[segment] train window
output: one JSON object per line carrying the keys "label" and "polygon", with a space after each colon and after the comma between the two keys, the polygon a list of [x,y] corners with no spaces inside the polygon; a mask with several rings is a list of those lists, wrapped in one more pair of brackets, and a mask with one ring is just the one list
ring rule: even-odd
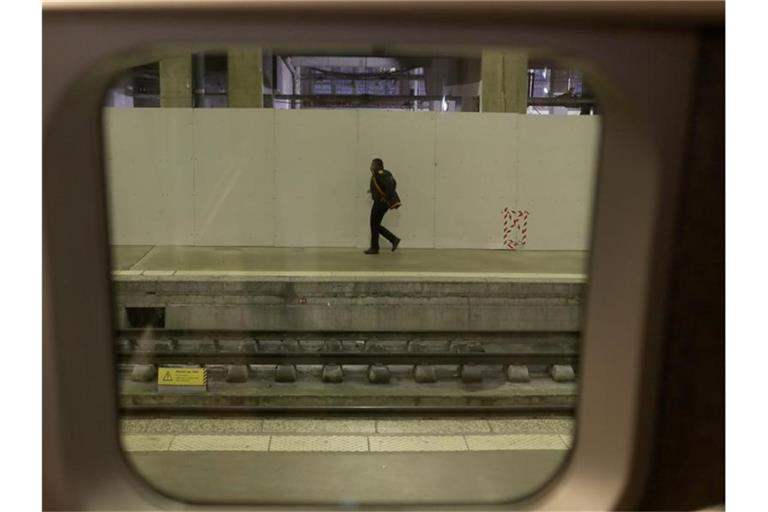
{"label": "train window", "polygon": [[486,504],[519,500],[545,485],[567,460],[576,422],[580,350],[601,117],[594,87],[582,65],[525,48],[291,47],[277,45],[178,51],[122,69],[105,95],[103,115],[112,261],[113,301],[122,447],[134,470],[160,492],[189,502],[307,504]]}

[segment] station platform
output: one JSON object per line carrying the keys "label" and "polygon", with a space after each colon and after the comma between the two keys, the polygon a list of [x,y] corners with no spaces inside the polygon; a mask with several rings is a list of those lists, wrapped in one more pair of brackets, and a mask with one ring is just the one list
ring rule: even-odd
{"label": "station platform", "polygon": [[[243,419],[193,419],[185,418],[123,419],[122,424],[122,445],[134,470],[161,492],[193,502],[322,503],[366,503],[381,504],[403,502],[434,504],[453,502],[499,502],[519,498],[538,488],[554,475],[564,462],[572,443],[574,422],[572,418],[369,418],[362,417],[315,418],[264,417]],[[301,495],[295,494],[297,482],[301,482]]]}
{"label": "station platform", "polygon": [[361,249],[344,248],[201,247],[181,246],[119,246],[113,246],[112,255],[114,276],[118,278],[133,277],[215,277],[341,279],[370,280],[380,279],[433,280],[553,282],[582,283],[586,281],[587,252],[575,251],[522,251],[492,250],[418,249],[399,248],[395,253],[384,247],[379,255],[364,255]]}

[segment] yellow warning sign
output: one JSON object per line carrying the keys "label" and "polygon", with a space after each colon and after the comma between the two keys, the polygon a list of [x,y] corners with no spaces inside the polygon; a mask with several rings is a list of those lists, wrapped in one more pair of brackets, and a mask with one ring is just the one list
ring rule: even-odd
{"label": "yellow warning sign", "polygon": [[158,372],[158,384],[165,386],[207,386],[207,369],[203,368],[165,368],[161,367]]}

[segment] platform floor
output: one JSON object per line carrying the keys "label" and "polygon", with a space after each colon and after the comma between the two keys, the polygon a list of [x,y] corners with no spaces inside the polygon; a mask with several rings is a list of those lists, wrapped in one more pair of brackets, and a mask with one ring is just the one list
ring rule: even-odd
{"label": "platform floor", "polygon": [[402,248],[393,253],[384,247],[379,255],[365,255],[360,249],[338,248],[196,247],[182,246],[113,246],[113,268],[117,276],[144,275],[218,275],[283,276],[287,275],[327,277],[359,276],[364,277],[384,276],[414,278],[517,278],[541,280],[585,281],[589,253],[576,251],[527,251],[489,250],[416,249]]}
{"label": "platform floor", "polygon": [[279,503],[324,503],[355,502],[384,503],[497,502],[518,498],[531,492],[552,477],[564,461],[572,442],[573,418],[278,418],[238,419],[123,419],[122,424],[122,441],[130,462],[138,473],[161,492],[190,501],[249,501]]}
{"label": "platform floor", "polygon": [[179,418],[123,419],[121,423],[123,444],[125,451],[220,451],[293,452],[389,452],[480,451],[541,449],[566,450],[571,444],[574,421],[567,417],[526,418],[294,418],[271,417],[238,419],[226,418]]}
{"label": "platform floor", "polygon": [[397,509],[411,510],[413,506],[431,505],[433,510],[453,510],[457,504],[476,505],[491,505],[508,503],[528,496],[546,484],[564,464],[567,454],[566,450],[518,450],[514,451],[406,453],[260,453],[219,451],[201,452],[130,452],[128,461],[138,475],[163,495],[193,504],[271,505],[270,510],[280,505],[296,507],[300,510],[326,506],[335,509],[359,510],[358,505],[402,506]]}

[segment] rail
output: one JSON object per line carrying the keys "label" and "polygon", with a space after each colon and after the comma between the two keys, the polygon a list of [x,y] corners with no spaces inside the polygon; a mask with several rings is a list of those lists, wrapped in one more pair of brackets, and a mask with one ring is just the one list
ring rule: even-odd
{"label": "rail", "polygon": [[[185,340],[213,341],[265,339],[279,343],[286,338],[296,342],[263,349],[254,343],[252,350],[190,350],[179,347],[143,350],[134,348],[118,350],[118,361],[123,364],[159,364],[264,365],[285,363],[308,365],[338,364],[355,365],[379,364],[398,365],[430,364],[435,365],[468,364],[491,365],[517,364],[534,365],[575,364],[579,358],[576,349],[579,333],[413,332],[298,332],[243,330],[205,330],[128,329],[119,331],[116,338],[135,342],[140,339],[144,344],[155,342]],[[330,350],[326,345],[309,349],[299,348],[301,342],[308,340],[332,340],[340,342],[347,340],[364,340],[363,345],[349,351],[336,346]],[[435,350],[418,344],[429,340],[443,340],[450,344],[449,350]],[[400,346],[405,341],[407,350],[391,350],[386,347],[386,342],[398,342]],[[504,344],[517,345],[511,350],[497,350],[498,346]],[[487,346],[491,343],[496,344],[492,350]]]}
{"label": "rail", "polygon": [[241,406],[170,404],[122,404],[120,409],[123,414],[132,418],[143,417],[155,418],[159,415],[188,417],[201,416],[206,418],[223,417],[283,416],[318,417],[339,416],[343,417],[358,416],[365,417],[384,416],[388,418],[403,416],[432,417],[451,417],[470,416],[474,417],[511,416],[553,416],[572,417],[575,411],[575,403],[568,404],[521,404],[497,406],[491,405],[478,406],[472,405],[428,406],[423,405],[413,406],[396,406],[390,405],[368,406],[345,405],[341,406]]}

